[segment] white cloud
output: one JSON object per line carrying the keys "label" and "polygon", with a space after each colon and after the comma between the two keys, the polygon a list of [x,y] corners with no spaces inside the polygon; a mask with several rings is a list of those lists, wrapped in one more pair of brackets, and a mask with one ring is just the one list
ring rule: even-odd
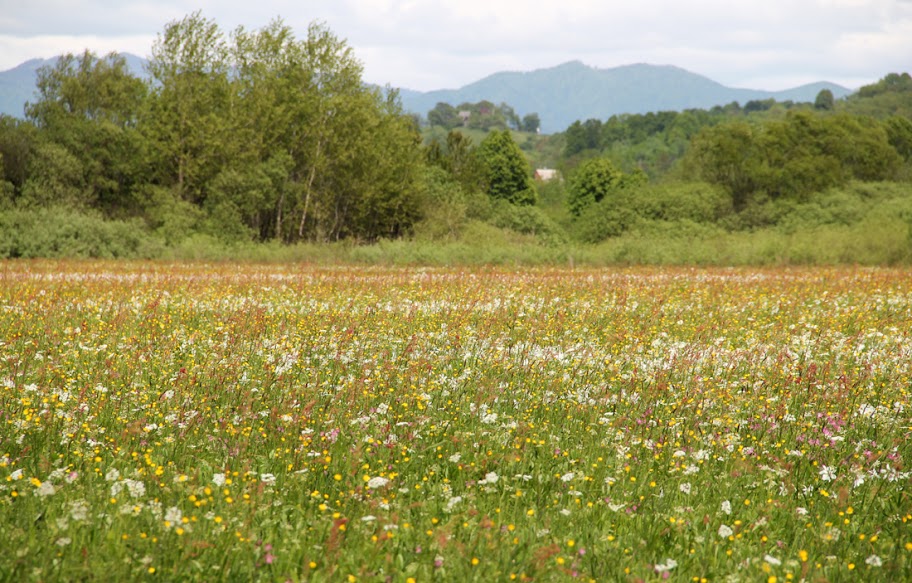
{"label": "white cloud", "polygon": [[29,58],[88,48],[102,53],[115,49],[147,56],[155,37],[167,23],[199,9],[228,32],[240,24],[255,30],[278,16],[302,36],[311,20],[322,20],[340,37],[346,39],[364,63],[366,80],[422,90],[460,86],[499,70],[531,70],[577,59],[600,68],[639,62],[677,65],[729,85],[770,89],[824,79],[853,85],[874,80],[891,71],[907,70],[912,59],[912,3],[907,0],[723,0],[643,0],[621,3],[586,0],[545,0],[535,3],[499,0],[315,0],[300,3],[289,0],[233,1],[33,0],[4,11],[14,0],[0,0],[0,69],[7,69]]}

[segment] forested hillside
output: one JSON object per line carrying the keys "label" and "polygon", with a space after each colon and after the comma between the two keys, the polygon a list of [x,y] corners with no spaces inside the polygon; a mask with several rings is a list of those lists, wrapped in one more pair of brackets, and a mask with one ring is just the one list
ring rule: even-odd
{"label": "forested hillside", "polygon": [[[198,13],[169,24],[154,43],[146,80],[132,75],[122,55],[68,55],[39,71],[38,98],[26,107],[27,120],[0,116],[0,256],[203,256],[259,247],[286,258],[284,249],[331,248],[335,254],[393,253],[416,260],[510,259],[511,250],[547,261],[589,257],[591,261],[708,262],[895,262],[912,260],[912,81],[907,73],[893,74],[843,100],[822,89],[813,104],[756,100],[708,109],[626,115],[573,122],[563,133],[537,135],[538,115],[485,101],[452,107],[439,103],[427,116],[436,127],[422,129],[401,107],[395,92],[366,86],[356,55],[324,25],[313,24],[301,40],[279,20],[255,32],[240,28],[228,34]],[[533,168],[557,168],[559,179],[533,181]],[[825,249],[813,249],[813,241],[837,241]],[[349,251],[378,242],[380,251]],[[344,252],[325,243],[345,242]]]}

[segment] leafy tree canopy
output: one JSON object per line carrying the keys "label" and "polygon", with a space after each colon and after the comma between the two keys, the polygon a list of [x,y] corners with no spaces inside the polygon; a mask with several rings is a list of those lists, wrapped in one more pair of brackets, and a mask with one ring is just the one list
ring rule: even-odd
{"label": "leafy tree canopy", "polygon": [[530,168],[522,152],[507,130],[500,131],[494,130],[489,133],[478,148],[477,154],[482,164],[485,189],[490,197],[507,201],[514,204],[527,205],[535,204],[537,197],[532,181]]}

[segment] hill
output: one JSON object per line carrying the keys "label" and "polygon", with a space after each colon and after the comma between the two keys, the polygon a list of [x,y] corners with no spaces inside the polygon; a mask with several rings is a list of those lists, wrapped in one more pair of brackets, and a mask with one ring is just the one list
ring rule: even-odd
{"label": "hill", "polygon": [[[836,98],[847,96],[852,90],[830,83],[820,82],[778,92],[727,87],[708,78],[677,67],[637,64],[605,69],[590,67],[579,61],[573,61],[555,67],[526,72],[500,72],[458,89],[423,92],[401,89],[400,96],[406,110],[423,116],[440,101],[455,105],[486,100],[496,103],[508,103],[520,114],[535,112],[539,114],[543,133],[563,131],[574,121],[594,118],[603,120],[617,114],[631,114],[713,107],[737,101],[743,105],[747,101],[773,98],[779,101],[813,101],[820,89],[830,89]],[[35,98],[34,88],[37,69],[55,63],[54,59],[33,59],[7,71],[0,72],[0,114],[22,117],[25,102]],[[145,60],[134,55],[124,54],[133,73],[143,77]]]}
{"label": "hill", "polygon": [[537,112],[541,118],[543,132],[548,133],[564,130],[574,121],[592,118],[605,119],[617,114],[683,110],[693,108],[708,108],[737,101],[743,105],[747,101],[773,98],[779,101],[813,101],[820,89],[830,89],[836,98],[847,96],[852,90],[832,83],[821,82],[781,91],[767,91],[727,87],[708,78],[677,67],[637,64],[605,69],[591,68],[578,60],[554,67],[527,72],[503,72],[494,74],[459,89],[424,92],[402,90],[400,94],[405,110],[424,115],[439,102],[456,104],[485,100],[508,103],[520,113]]}

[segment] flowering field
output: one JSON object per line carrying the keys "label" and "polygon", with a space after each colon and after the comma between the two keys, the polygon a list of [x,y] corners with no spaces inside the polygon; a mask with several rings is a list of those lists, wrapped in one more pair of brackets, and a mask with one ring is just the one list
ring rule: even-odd
{"label": "flowering field", "polygon": [[289,581],[570,580],[787,581],[909,580],[912,576],[912,272],[881,270],[476,270],[108,263],[1,263],[0,268],[0,567],[0,580],[262,580]]}

